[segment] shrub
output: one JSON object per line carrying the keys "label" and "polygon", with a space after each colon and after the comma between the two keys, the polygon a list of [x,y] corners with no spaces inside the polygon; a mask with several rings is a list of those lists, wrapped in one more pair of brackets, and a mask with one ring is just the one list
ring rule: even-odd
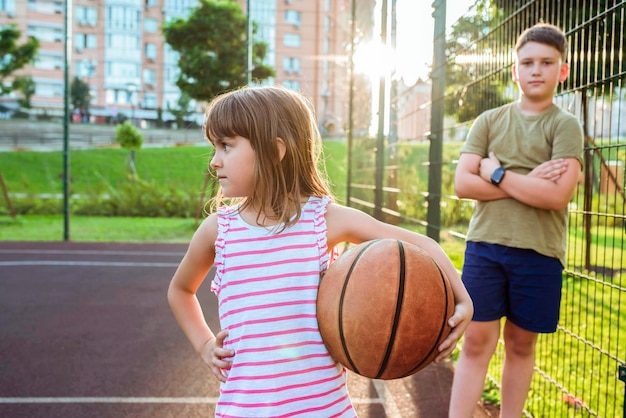
{"label": "shrub", "polygon": [[[191,218],[195,216],[201,203],[197,193],[173,187],[159,187],[156,183],[136,180],[126,182],[119,187],[108,186],[104,193],[77,197],[72,197],[70,201],[71,214],[84,216],[154,217],[166,217]],[[11,202],[16,215],[43,215],[62,214],[64,209],[62,198],[57,196],[53,197],[31,196],[13,198]],[[8,214],[8,210],[4,207],[0,207],[0,214]]]}

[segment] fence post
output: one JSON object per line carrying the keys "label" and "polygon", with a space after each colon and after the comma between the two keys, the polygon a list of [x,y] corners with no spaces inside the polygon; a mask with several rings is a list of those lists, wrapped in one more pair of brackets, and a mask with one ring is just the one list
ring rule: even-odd
{"label": "fence post", "polygon": [[[385,135],[385,110],[386,74],[380,74],[379,86],[378,129],[376,147],[376,160],[374,210],[374,217],[379,220],[383,221],[383,203],[384,171]],[[387,0],[382,0],[381,13],[381,43],[387,46],[387,22],[388,16],[387,12],[388,4]]]}
{"label": "fence post", "polygon": [[[626,365],[622,364],[619,367],[619,373],[618,371],[619,378],[622,382],[626,383]],[[624,397],[625,401],[622,405],[622,410],[624,418],[626,418],[626,387],[624,387]]]}
{"label": "fence post", "polygon": [[427,221],[427,235],[439,243],[440,237],[440,227],[441,221],[440,208],[442,181],[443,128],[445,83],[446,71],[446,58],[445,54],[446,42],[446,0],[435,0],[432,5],[434,9],[433,16],[435,20],[434,25],[432,88],[431,132],[429,136],[430,143],[429,150],[428,208]]}

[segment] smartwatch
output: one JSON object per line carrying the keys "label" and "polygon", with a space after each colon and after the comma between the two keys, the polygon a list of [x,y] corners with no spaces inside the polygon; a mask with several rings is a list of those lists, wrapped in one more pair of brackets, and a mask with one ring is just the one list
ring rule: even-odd
{"label": "smartwatch", "polygon": [[500,166],[501,167],[496,168],[493,172],[490,179],[492,184],[496,186],[499,186],[504,177],[506,170],[505,168]]}

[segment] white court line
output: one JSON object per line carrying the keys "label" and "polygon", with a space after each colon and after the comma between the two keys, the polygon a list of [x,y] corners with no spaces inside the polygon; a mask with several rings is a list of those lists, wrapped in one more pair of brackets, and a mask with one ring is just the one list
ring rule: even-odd
{"label": "white court line", "polygon": [[[212,397],[4,397],[0,399],[0,404],[60,404],[83,403],[131,404],[217,404],[218,398]],[[383,403],[381,399],[361,398],[353,398],[352,403],[356,405],[361,404],[378,404]]]}
{"label": "white court line", "polygon": [[383,380],[372,379],[372,383],[378,395],[382,402],[385,412],[386,417],[391,418],[403,418],[395,402],[393,397],[388,388],[386,384]]}
{"label": "white court line", "polygon": [[16,249],[0,249],[0,254],[35,254],[39,255],[44,254],[75,254],[98,255],[143,255],[166,256],[180,256],[184,255],[184,252],[142,251],[111,251],[89,250],[60,250]]}
{"label": "white court line", "polygon": [[32,260],[26,261],[0,261],[0,266],[93,266],[116,267],[177,267],[180,263],[139,262],[117,262],[85,261],[67,261],[45,260]]}

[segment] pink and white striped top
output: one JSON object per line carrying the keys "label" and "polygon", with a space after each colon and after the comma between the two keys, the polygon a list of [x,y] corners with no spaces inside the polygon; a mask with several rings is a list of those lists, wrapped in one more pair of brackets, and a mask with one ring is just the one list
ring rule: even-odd
{"label": "pink and white striped top", "polygon": [[333,361],[322,341],[316,317],[316,302],[320,273],[327,268],[329,259],[326,235],[325,211],[330,199],[311,197],[303,207],[302,216],[296,224],[277,234],[269,228],[249,225],[240,217],[235,208],[219,208],[218,233],[215,258],[216,274],[211,287],[218,298],[221,327],[230,333],[223,346],[236,350],[231,369],[227,371],[227,382],[222,384],[220,397],[216,409],[216,417],[356,417],[355,412],[347,393],[345,369]]}

